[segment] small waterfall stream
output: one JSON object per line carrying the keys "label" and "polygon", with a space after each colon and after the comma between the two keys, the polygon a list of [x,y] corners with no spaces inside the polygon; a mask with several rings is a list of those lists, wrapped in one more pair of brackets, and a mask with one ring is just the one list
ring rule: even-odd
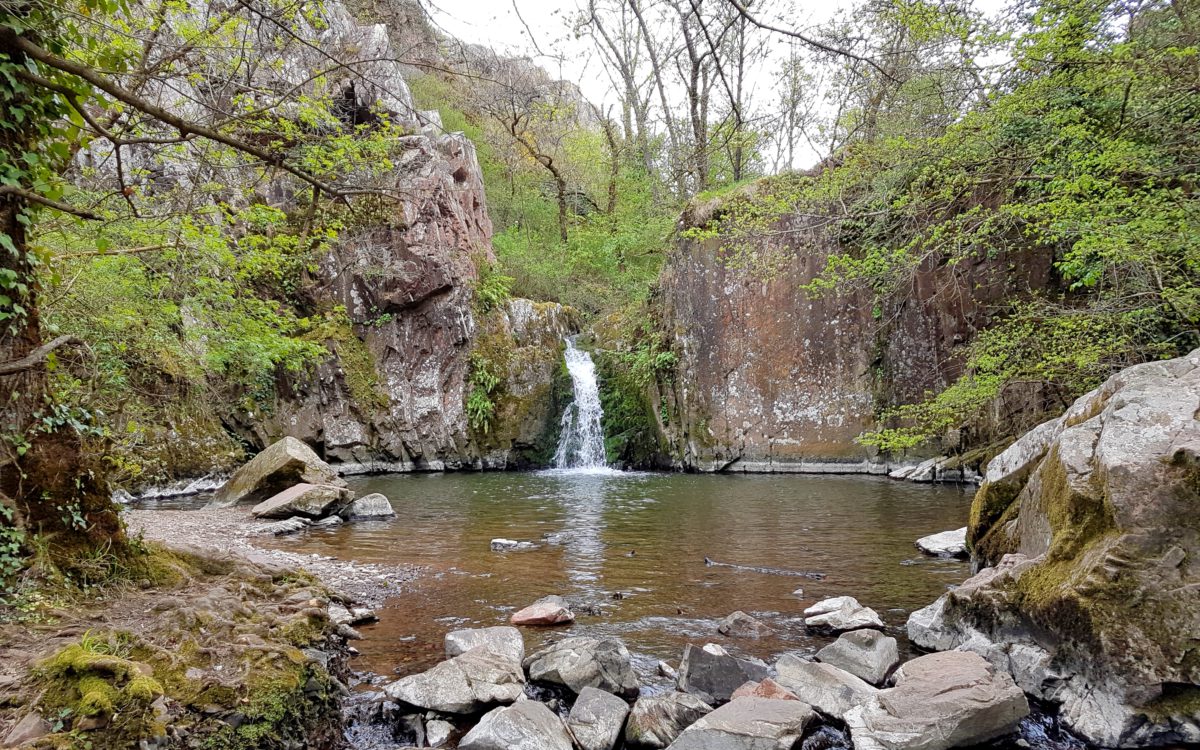
{"label": "small waterfall stream", "polygon": [[573,384],[574,400],[565,410],[562,418],[560,438],[554,458],[555,469],[598,470],[607,468],[603,431],[601,425],[602,411],[594,363],[588,353],[576,347],[573,339],[568,337],[564,354],[565,362]]}

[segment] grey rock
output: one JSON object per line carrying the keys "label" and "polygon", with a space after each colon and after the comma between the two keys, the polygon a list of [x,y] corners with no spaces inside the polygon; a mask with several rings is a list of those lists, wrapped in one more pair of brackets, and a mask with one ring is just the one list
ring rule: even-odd
{"label": "grey rock", "polygon": [[316,519],[337,513],[353,500],[353,494],[350,490],[337,486],[300,483],[274,495],[255,506],[251,512],[253,516],[261,518],[284,518],[299,516]]}
{"label": "grey rock", "polygon": [[321,527],[328,528],[342,525],[344,521],[339,515],[331,515],[320,519],[313,524],[314,527]]}
{"label": "grey rock", "polygon": [[331,603],[328,609],[330,620],[336,625],[344,624],[351,626],[375,622],[378,618],[374,611],[365,607],[348,607],[335,603]]}
{"label": "grey rock", "polygon": [[862,704],[849,710],[844,717],[857,750],[940,750],[979,743],[1011,733],[1030,711],[1026,698],[1008,674],[995,670],[986,660],[974,653],[946,652],[920,657],[901,666],[895,676],[896,687],[880,691]]}
{"label": "grey rock", "polygon": [[14,725],[5,736],[2,743],[4,747],[17,747],[50,734],[54,729],[36,712],[30,712]]}
{"label": "grey rock", "polygon": [[433,748],[441,747],[447,744],[455,729],[454,725],[447,721],[434,719],[436,720],[430,720],[425,723],[425,741],[428,747]]}
{"label": "grey rock", "polygon": [[571,739],[561,719],[542,703],[530,700],[522,700],[513,705],[495,709],[484,715],[478,724],[463,737],[458,746],[460,750],[573,750]]}
{"label": "grey rock", "polygon": [[449,660],[442,662],[425,672],[401,678],[385,687],[385,693],[392,699],[435,711],[458,714],[473,713],[495,703],[512,703],[523,696],[525,678],[519,662],[505,655],[493,653],[482,647],[477,647]]}
{"label": "grey rock", "polygon": [[822,601],[805,610],[805,625],[812,632],[833,634],[863,628],[883,628],[884,624],[874,610],[863,606],[853,597],[844,596]]}
{"label": "grey rock", "polygon": [[625,740],[628,747],[661,749],[667,747],[689,726],[710,712],[712,707],[695,695],[677,692],[669,692],[664,694],[640,697],[633,707],[626,723]]}
{"label": "grey rock", "polygon": [[774,632],[768,625],[740,610],[732,613],[718,623],[718,632],[729,637],[746,638],[759,638],[770,634]]}
{"label": "grey rock", "polygon": [[306,484],[344,486],[344,482],[333,468],[319,458],[313,450],[302,441],[290,436],[273,443],[236,471],[215,494],[208,507],[227,507],[245,502],[262,500],[297,484]]}
{"label": "grey rock", "polygon": [[842,634],[835,642],[821,649],[816,656],[819,661],[830,664],[846,671],[869,683],[880,685],[900,662],[897,641],[876,630],[862,629]]}
{"label": "grey rock", "polygon": [[704,648],[699,648],[689,644],[685,648],[678,672],[678,686],[682,691],[696,695],[706,702],[713,705],[730,700],[733,692],[747,682],[758,682],[768,676],[769,668],[761,662],[733,657],[725,653],[713,653]]}
{"label": "grey rock", "polygon": [[825,715],[842,720],[847,711],[873,697],[878,690],[852,674],[828,664],[803,660],[792,654],[786,654],[777,661],[775,681],[793,693],[801,701],[812,706]]}
{"label": "grey rock", "polygon": [[292,534],[303,530],[311,526],[311,521],[303,517],[296,516],[282,520],[253,526],[247,532],[252,535],[277,536]]}
{"label": "grey rock", "polygon": [[477,647],[483,647],[487,650],[507,656],[518,662],[523,662],[525,655],[524,638],[517,628],[509,626],[495,626],[495,627],[464,629],[448,632],[444,639],[445,654],[448,658],[452,658]]}
{"label": "grey rock", "polygon": [[567,719],[567,724],[582,750],[612,750],[621,737],[630,708],[625,701],[609,692],[592,687],[585,687],[580,691]]}
{"label": "grey rock", "polygon": [[574,637],[565,639],[530,654],[523,662],[530,679],[564,685],[577,694],[586,687],[593,687],[628,698],[637,697],[639,690],[638,681],[632,668],[630,653],[620,640],[613,638]]}
{"label": "grey rock", "polygon": [[943,557],[967,557],[967,526],[954,530],[941,532],[920,538],[915,543],[918,549],[929,555]]}
{"label": "grey rock", "polygon": [[[1063,723],[1096,745],[1130,747],[1200,742],[1200,711],[1180,695],[1171,700],[1163,686],[1200,686],[1200,662],[1192,658],[1200,625],[1200,541],[1197,522],[1197,471],[1200,461],[1200,349],[1184,357],[1128,367],[1073,403],[1063,415],[1032,429],[989,463],[973,505],[968,538],[977,562],[989,566],[909,620],[909,633],[925,646],[969,650],[1010,671],[1023,691],[1058,704]],[[1070,616],[1047,617],[1047,612],[1069,612]]]}
{"label": "grey rock", "polygon": [[534,543],[526,541],[520,541],[503,538],[493,538],[490,543],[490,550],[498,552],[521,551],[526,551],[536,549],[538,545]]}
{"label": "grey rock", "polygon": [[798,743],[815,714],[809,706],[798,701],[751,697],[743,697],[732,701],[701,718],[682,732],[670,746],[671,750],[792,750]]}
{"label": "grey rock", "polygon": [[362,520],[376,518],[387,518],[397,515],[387,497],[380,493],[370,493],[370,494],[357,498],[342,510],[341,515],[345,520]]}

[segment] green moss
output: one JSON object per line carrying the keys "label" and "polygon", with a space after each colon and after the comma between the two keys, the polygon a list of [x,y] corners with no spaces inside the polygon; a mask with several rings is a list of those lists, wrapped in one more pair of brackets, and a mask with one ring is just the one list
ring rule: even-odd
{"label": "green moss", "polygon": [[77,683],[79,698],[75,712],[83,716],[112,715],[116,709],[116,705],[119,695],[117,691],[106,679],[93,675],[80,677]]}
{"label": "green moss", "polygon": [[294,646],[305,647],[313,645],[324,638],[324,624],[313,617],[296,617],[289,621],[280,631],[281,638]]}
{"label": "green moss", "polygon": [[598,350],[595,355],[603,411],[602,424],[608,461],[640,468],[654,468],[665,464],[669,449],[659,425],[651,393],[651,386],[633,371],[626,359],[611,351]]}

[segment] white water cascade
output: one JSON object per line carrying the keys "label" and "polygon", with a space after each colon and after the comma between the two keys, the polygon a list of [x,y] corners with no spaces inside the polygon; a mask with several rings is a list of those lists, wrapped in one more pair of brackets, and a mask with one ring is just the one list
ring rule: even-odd
{"label": "white water cascade", "polygon": [[574,400],[565,410],[562,418],[560,438],[554,458],[554,468],[590,471],[607,470],[603,431],[601,425],[602,412],[594,363],[587,352],[577,348],[573,340],[568,337],[564,354],[565,362],[573,384]]}

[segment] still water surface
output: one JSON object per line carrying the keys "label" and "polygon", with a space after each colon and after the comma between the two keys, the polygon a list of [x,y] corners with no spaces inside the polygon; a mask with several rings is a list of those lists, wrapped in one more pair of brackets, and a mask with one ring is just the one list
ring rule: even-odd
{"label": "still water surface", "polygon": [[[378,476],[352,479],[351,486],[357,493],[383,492],[399,514],[392,520],[353,523],[272,541],[279,548],[365,562],[413,563],[429,570],[408,592],[387,602],[377,625],[364,627],[355,667],[386,675],[419,671],[441,660],[443,633],[453,628],[505,624],[510,613],[547,594],[560,594],[577,606],[578,621],[569,628],[526,630],[527,648],[562,635],[614,635],[626,640],[642,678],[650,681],[659,658],[676,664],[686,642],[719,641],[732,652],[770,658],[784,651],[812,651],[832,640],[806,635],[800,612],[819,598],[849,594],[876,610],[898,638],[909,612],[927,604],[970,574],[966,562],[925,558],[913,547],[916,537],[965,525],[971,496],[967,487],[918,485],[868,476],[725,476],[641,473],[548,473],[469,473]],[[776,635],[756,641],[728,639],[716,634],[717,620],[740,608],[773,626]],[[761,568],[825,573],[824,580],[706,564],[704,559]],[[538,543],[536,550],[501,553],[490,550],[490,540],[499,537]]]}

